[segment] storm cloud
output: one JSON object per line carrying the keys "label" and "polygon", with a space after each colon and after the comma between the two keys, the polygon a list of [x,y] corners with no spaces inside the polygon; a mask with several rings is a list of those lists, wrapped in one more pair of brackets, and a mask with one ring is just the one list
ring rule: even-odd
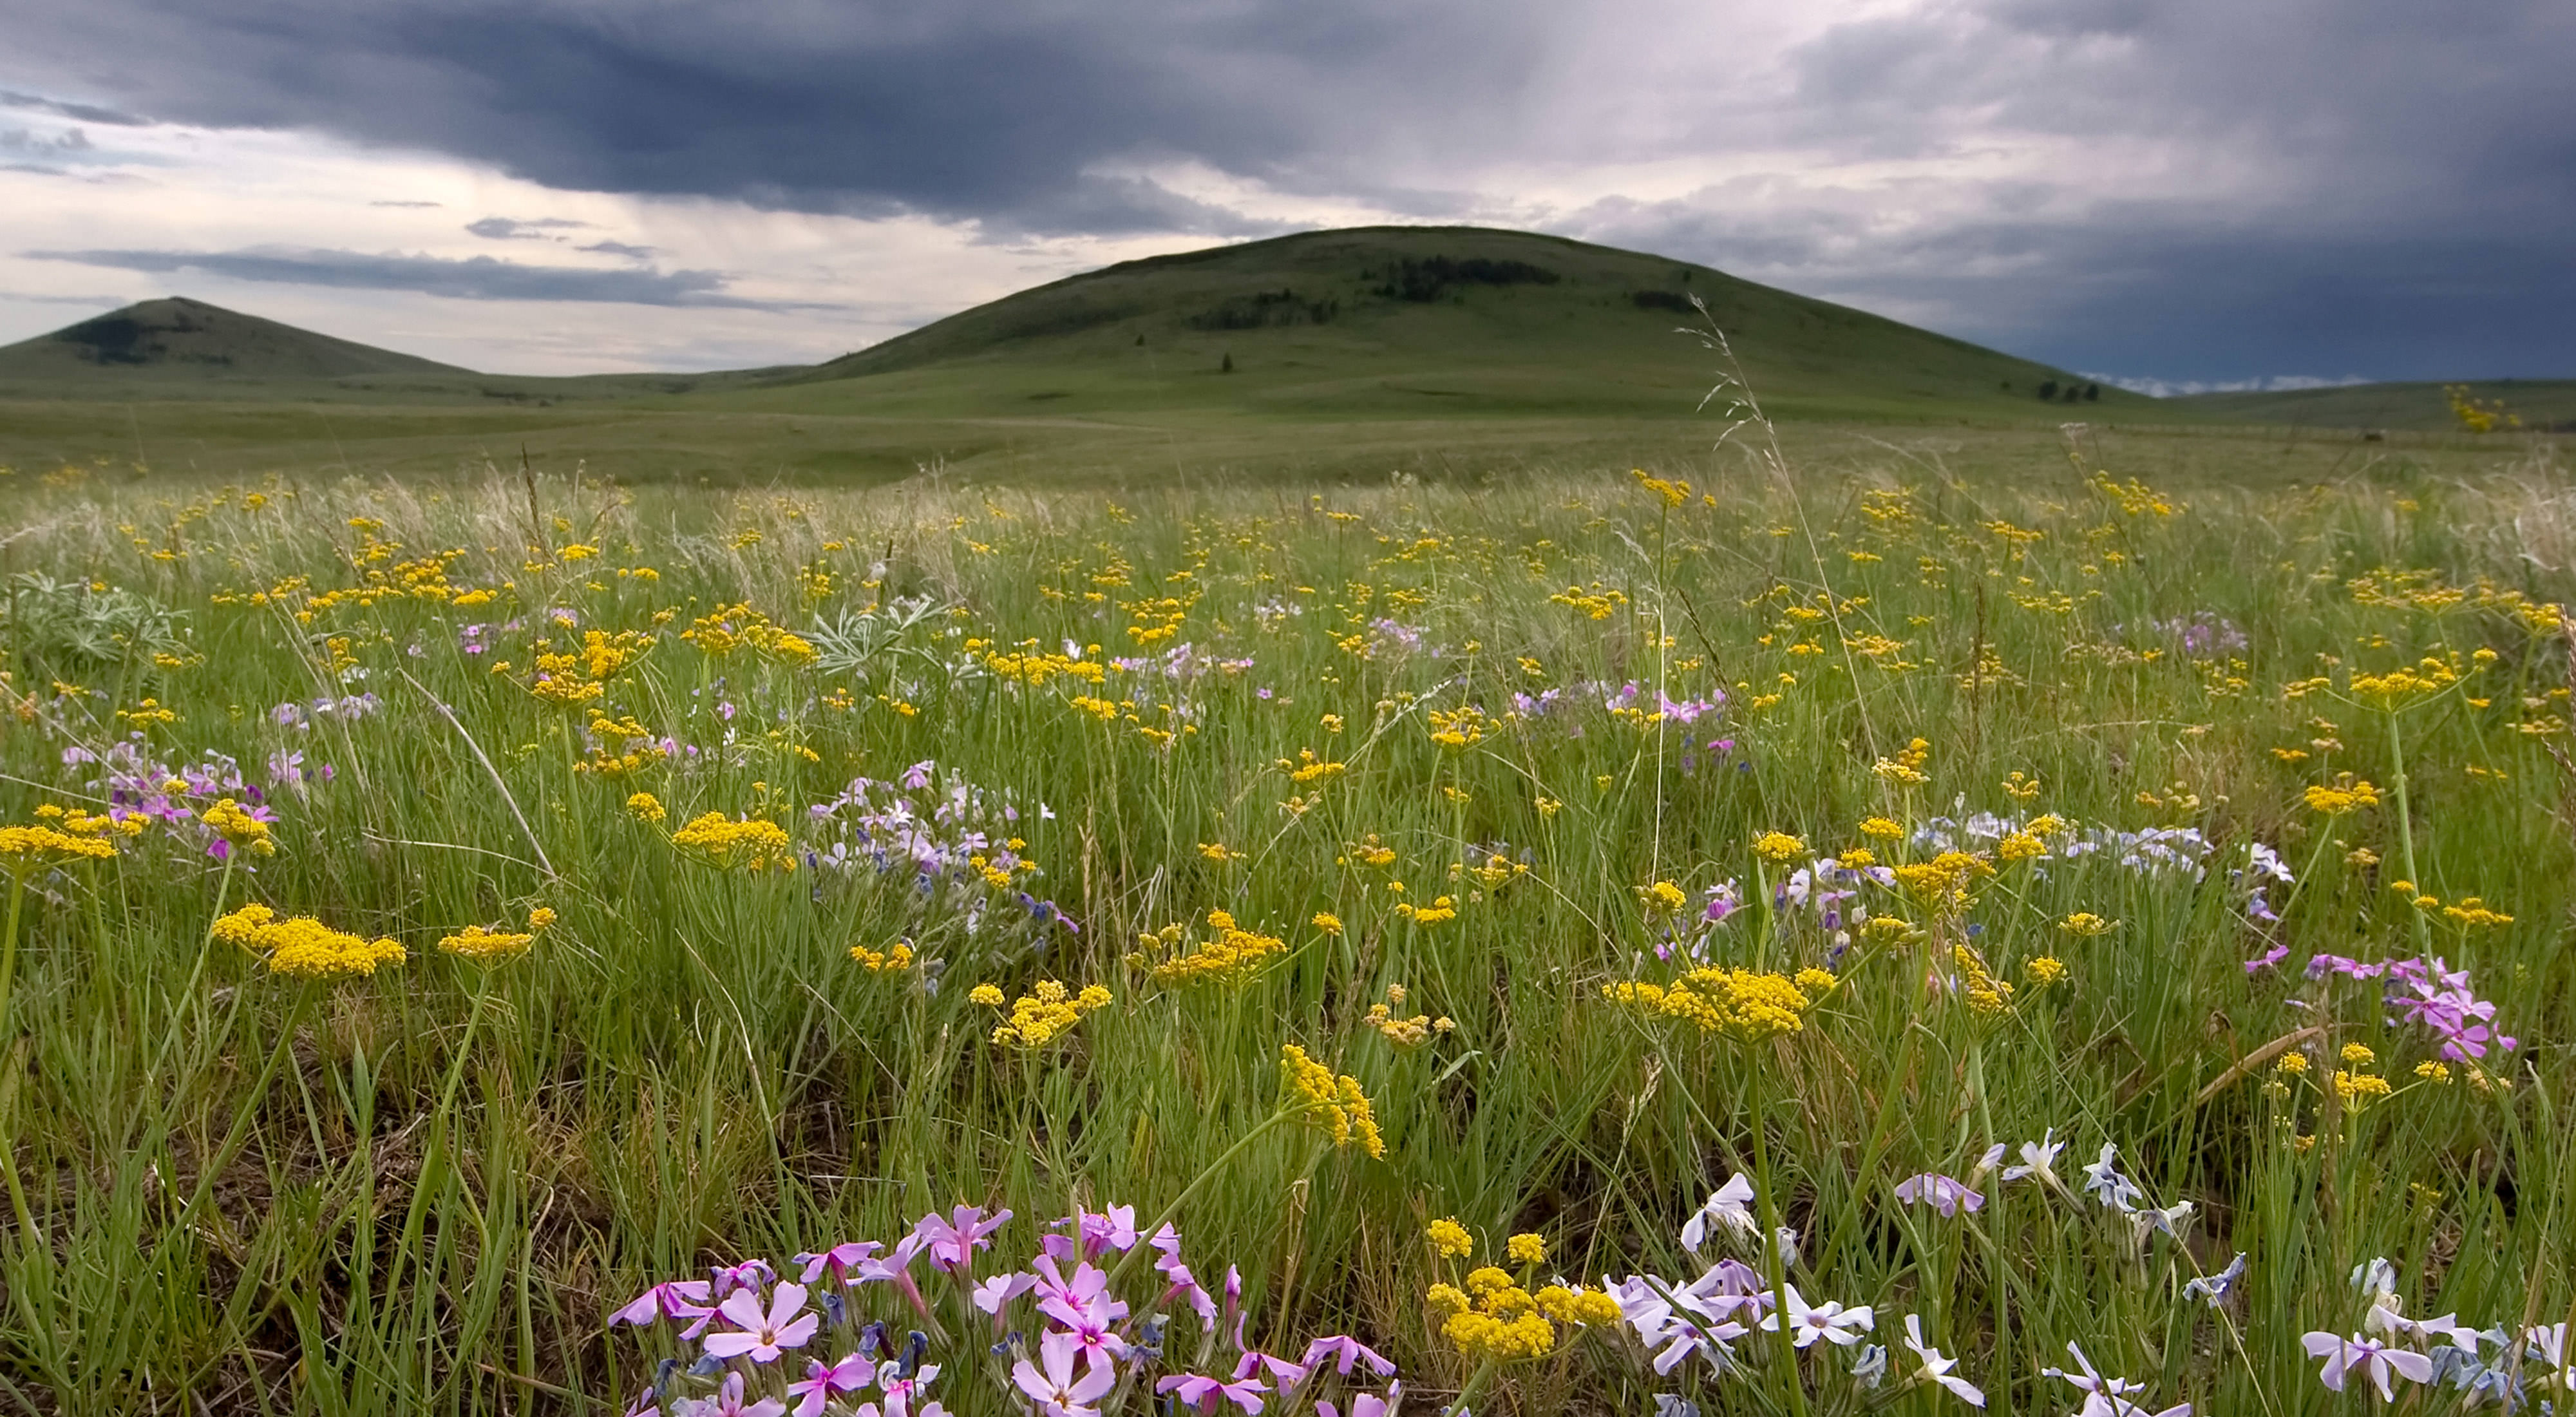
{"label": "storm cloud", "polygon": [[264,249],[222,252],[131,250],[29,251],[27,257],[99,267],[157,273],[200,271],[229,279],[363,290],[405,291],[459,299],[491,301],[564,301],[750,309],[784,308],[783,303],[749,300],[724,294],[728,278],[714,271],[568,268],[515,263],[484,255],[460,260],[413,255],[381,255],[329,250]]}
{"label": "storm cloud", "polygon": [[[742,203],[770,212],[937,219],[987,242],[1168,236],[1230,239],[1355,220],[1465,220],[1529,226],[1661,252],[1920,322],[2056,363],[2154,380],[2576,374],[2576,268],[2557,234],[2576,226],[2576,7],[2557,0],[1911,0],[1615,0],[1579,7],[1520,1],[1118,0],[1073,7],[1056,0],[513,0],[0,0],[13,54],[0,58],[1,105],[102,124],[133,116],[225,129],[296,130],[478,162],[556,190]],[[546,234],[521,218],[486,218],[471,229],[503,240]]]}

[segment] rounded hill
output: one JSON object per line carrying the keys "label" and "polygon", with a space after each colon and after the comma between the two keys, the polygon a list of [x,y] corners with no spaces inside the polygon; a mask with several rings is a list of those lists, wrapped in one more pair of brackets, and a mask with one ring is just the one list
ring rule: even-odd
{"label": "rounded hill", "polygon": [[816,396],[901,405],[1097,409],[1205,404],[1281,412],[1360,413],[1687,411],[1712,380],[1716,364],[1676,330],[1704,326],[1695,298],[1730,339],[1765,402],[1899,416],[1967,412],[2028,418],[2035,400],[2142,410],[2149,401],[2061,371],[1857,310],[1740,280],[1708,267],[1551,236],[1473,227],[1371,227],[1313,232],[1111,265],[979,306],[787,378]]}

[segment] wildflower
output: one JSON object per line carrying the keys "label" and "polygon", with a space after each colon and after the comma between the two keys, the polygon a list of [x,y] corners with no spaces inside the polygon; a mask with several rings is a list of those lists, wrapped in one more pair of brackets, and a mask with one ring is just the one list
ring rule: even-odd
{"label": "wildflower", "polygon": [[1921,1366],[1909,1380],[1909,1385],[1936,1382],[1964,1401],[1981,1408],[1985,1406],[1985,1397],[1981,1390],[1954,1373],[1958,1360],[1944,1356],[1937,1348],[1927,1347],[1923,1341],[1919,1315],[1909,1314],[1906,1319],[1906,1345],[1921,1360]]}
{"label": "wildflower", "polygon": [[1724,1034],[1746,1043],[1756,1043],[1803,1030],[1802,1014],[1812,1006],[1810,998],[1790,978],[1774,973],[1705,967],[1689,971],[1668,987],[1644,982],[1605,985],[1603,994],[1610,1000],[1689,1021],[1706,1033]]}
{"label": "wildflower", "polygon": [[1852,1375],[1865,1389],[1874,1390],[1882,1383],[1887,1372],[1888,1350],[1885,1345],[1863,1345],[1851,1371]]}
{"label": "wildflower", "polygon": [[1211,1398],[1221,1397],[1236,1404],[1249,1417],[1264,1410],[1262,1394],[1271,1390],[1256,1377],[1243,1377],[1230,1381],[1202,1375],[1178,1374],[1160,1378],[1154,1387],[1157,1395],[1174,1395],[1177,1405],[1204,1410]]}
{"label": "wildflower", "polygon": [[2027,961],[2024,966],[2025,977],[2034,987],[2043,988],[2052,986],[2066,979],[2069,972],[2065,964],[2052,956],[2040,956]]}
{"label": "wildflower", "polygon": [[[1098,984],[1087,986],[1078,994],[1071,994],[1061,982],[1041,979],[1025,994],[1013,1001],[1005,1021],[995,1027],[990,1039],[995,1043],[1033,1049],[1042,1047],[1069,1033],[1085,1015],[1114,1001],[1109,991]],[[969,1001],[998,1009],[1003,1004],[1001,990],[984,984],[971,992]]]}
{"label": "wildflower", "polygon": [[372,976],[381,965],[404,963],[408,955],[400,944],[389,938],[368,939],[327,927],[312,917],[297,917],[243,928],[236,923],[228,937],[265,956],[270,972],[319,979],[347,976]]}
{"label": "wildflower", "polygon": [[1737,1173],[1727,1183],[1711,1194],[1703,1206],[1685,1222],[1680,1232],[1680,1239],[1687,1248],[1695,1252],[1701,1248],[1712,1226],[1721,1225],[1734,1229],[1745,1235],[1755,1235],[1759,1227],[1752,1210],[1755,1194],[1753,1183],[1743,1173]]}
{"label": "wildflower", "polygon": [[1765,832],[1754,840],[1752,848],[1757,856],[1775,865],[1785,865],[1805,854],[1808,848],[1801,838],[1787,833],[1774,830]]}
{"label": "wildflower", "polygon": [[746,1404],[746,1385],[744,1375],[737,1370],[728,1374],[715,1397],[680,1404],[674,1411],[685,1410],[685,1417],[781,1417],[787,1410],[786,1403],[776,1398],[766,1397]]}
{"label": "wildflower", "polygon": [[988,1215],[978,1206],[958,1205],[946,1220],[931,1212],[916,1223],[914,1234],[925,1241],[930,1262],[944,1273],[967,1274],[975,1252],[990,1247],[992,1234],[1013,1217],[1007,1208]]}
{"label": "wildflower", "polygon": [[665,807],[652,793],[639,791],[630,796],[624,804],[628,813],[639,820],[650,823],[662,822],[668,816]]}
{"label": "wildflower", "polygon": [[784,1350],[803,1347],[819,1328],[820,1315],[802,1313],[808,1291],[801,1285],[784,1281],[776,1286],[765,1312],[755,1289],[740,1289],[728,1295],[718,1309],[736,1329],[710,1333],[703,1342],[706,1353],[719,1358],[747,1357],[763,1365],[776,1360]]}
{"label": "wildflower", "polygon": [[538,905],[529,912],[527,924],[530,932],[542,932],[557,923],[558,915],[552,908]]}
{"label": "wildflower", "polygon": [[640,1326],[666,1319],[686,1318],[697,1319],[711,1315],[709,1282],[702,1280],[681,1280],[656,1284],[610,1316],[608,1326],[621,1323]]}
{"label": "wildflower", "polygon": [[1078,1378],[1075,1373],[1078,1345],[1071,1335],[1050,1332],[1040,1342],[1040,1359],[1044,1368],[1023,1358],[1012,1369],[1012,1380],[1036,1407],[1040,1417],[1094,1417],[1098,1409],[1092,1406],[1114,1388],[1118,1379],[1113,1365],[1100,1363],[1088,1366]]}
{"label": "wildflower", "polygon": [[1465,1258],[1471,1255],[1474,1243],[1468,1231],[1454,1219],[1444,1218],[1434,1221],[1426,1228],[1425,1236],[1435,1253],[1445,1258]]}
{"label": "wildflower", "polygon": [[909,969],[918,957],[911,942],[899,939],[882,951],[863,945],[852,945],[848,952],[852,958],[870,971],[878,973],[899,972]]}
{"label": "wildflower", "polygon": [[1794,1284],[1783,1284],[1784,1300],[1777,1311],[1763,1318],[1760,1325],[1765,1332],[1776,1332],[1783,1321],[1789,1323],[1794,1347],[1805,1349],[1821,1339],[1843,1347],[1860,1342],[1862,1334],[1874,1328],[1874,1312],[1867,1306],[1848,1309],[1835,1300],[1813,1305],[1807,1303]]}
{"label": "wildflower", "polygon": [[1875,839],[1893,841],[1904,836],[1905,830],[1899,823],[1885,816],[1872,816],[1859,823],[1857,828],[1862,835]]}
{"label": "wildflower", "polygon": [[2116,924],[2090,912],[2077,912],[2069,915],[2059,922],[2059,928],[2066,933],[2082,937],[2095,937],[2108,933]]}
{"label": "wildflower", "polygon": [[1902,1204],[1926,1204],[1939,1211],[1944,1218],[1955,1218],[1961,1209],[1973,1212],[1981,1209],[1985,1197],[1950,1176],[1926,1172],[1908,1178],[1895,1187],[1895,1197]]}
{"label": "wildflower", "polygon": [[2419,1384],[2432,1380],[2433,1361],[2425,1355],[2358,1335],[2346,1338],[2330,1332],[2314,1331],[2304,1334],[2303,1343],[2309,1356],[2324,1359],[2319,1378],[2330,1391],[2343,1392],[2347,1376],[2356,1367],[2378,1390],[2383,1400],[2393,1400],[2392,1377],[2402,1377]]}
{"label": "wildflower", "polygon": [[1330,913],[1320,912],[1312,917],[1311,924],[1317,929],[1328,935],[1339,937],[1345,928],[1339,917]]}
{"label": "wildflower", "polygon": [[205,809],[200,819],[220,838],[223,845],[244,849],[261,856],[273,855],[276,849],[267,821],[250,809],[244,809],[234,798],[226,797]]}
{"label": "wildflower", "polygon": [[794,870],[795,862],[785,830],[773,822],[755,818],[727,819],[722,813],[710,811],[697,816],[671,835],[672,845],[720,869],[738,867],[751,873],[767,869]]}
{"label": "wildflower", "polygon": [[806,1378],[786,1386],[787,1395],[798,1399],[793,1409],[797,1417],[820,1417],[832,1397],[863,1392],[872,1384],[875,1369],[864,1354],[854,1352],[829,1365],[809,1359]]}
{"label": "wildflower", "polygon": [[1356,1144],[1373,1159],[1383,1157],[1384,1146],[1370,1100],[1355,1077],[1334,1075],[1330,1069],[1310,1059],[1300,1046],[1288,1043],[1282,1047],[1282,1077],[1304,1110],[1324,1121],[1337,1148]]}
{"label": "wildflower", "polygon": [[1514,1262],[1527,1265],[1538,1265],[1546,1263],[1546,1250],[1543,1238],[1535,1233],[1522,1233],[1509,1236],[1506,1247],[1506,1254]]}
{"label": "wildflower", "polygon": [[508,933],[491,931],[478,924],[467,926],[459,932],[442,937],[437,944],[441,950],[480,965],[491,965],[515,958],[527,951],[534,939],[533,933]]}
{"label": "wildflower", "polygon": [[2020,1163],[2003,1167],[2001,1179],[2007,1183],[2036,1178],[2052,1189],[2064,1193],[2065,1186],[2053,1169],[2053,1162],[2065,1150],[2066,1143],[2055,1142],[2053,1128],[2049,1128],[2040,1142],[2024,1142],[2019,1147]]}
{"label": "wildflower", "polygon": [[2136,1202],[2144,1198],[2144,1193],[2134,1182],[2116,1169],[2117,1146],[2106,1141],[2096,1162],[2082,1168],[2086,1177],[2083,1189],[2098,1198],[2105,1207],[2127,1214],[2134,1211]]}
{"label": "wildflower", "polygon": [[99,837],[64,832],[49,826],[0,826],[0,865],[13,874],[23,876],[59,862],[83,859],[105,859],[119,854],[113,844]]}
{"label": "wildflower", "polygon": [[2210,1307],[2216,1308],[2224,1301],[2245,1272],[2247,1261],[2246,1252],[2238,1252],[2228,1266],[2217,1274],[2198,1277],[2186,1283],[2183,1292],[2185,1298],[2201,1297]]}

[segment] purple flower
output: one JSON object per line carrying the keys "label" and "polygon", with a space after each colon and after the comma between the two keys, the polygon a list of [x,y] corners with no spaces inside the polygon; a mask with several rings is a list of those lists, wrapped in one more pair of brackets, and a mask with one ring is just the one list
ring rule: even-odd
{"label": "purple flower", "polygon": [[2358,1335],[2348,1338],[2329,1332],[2315,1331],[2305,1334],[2303,1343],[2310,1356],[2325,1359],[2319,1378],[2330,1391],[2343,1392],[2348,1373],[2356,1368],[2377,1388],[2383,1400],[2393,1400],[2392,1377],[2403,1377],[2415,1383],[2429,1382],[2433,1373],[2432,1361],[2428,1356]]}
{"label": "purple flower", "polygon": [[1963,1183],[1946,1175],[1926,1172],[1910,1177],[1896,1185],[1895,1196],[1900,1203],[1930,1205],[1946,1218],[1955,1218],[1961,1209],[1973,1212],[1982,1208],[1985,1197]]}
{"label": "purple flower", "polygon": [[[802,1313],[808,1290],[795,1283],[779,1283],[765,1312],[755,1291],[743,1288],[728,1295],[718,1309],[739,1330],[710,1333],[703,1342],[706,1354],[720,1358],[747,1356],[755,1363],[774,1362],[785,1349],[802,1347],[814,1334],[820,1323],[819,1315]],[[774,1411],[784,1412],[783,1404]]]}
{"label": "purple flower", "polygon": [[1256,1378],[1239,1378],[1231,1382],[1212,1377],[1192,1374],[1179,1374],[1158,1379],[1155,1389],[1157,1395],[1176,1395],[1177,1402],[1184,1406],[1204,1410],[1211,1398],[1221,1397],[1236,1404],[1248,1415],[1262,1413],[1264,1406],[1262,1394],[1270,1390]]}
{"label": "purple flower", "polygon": [[968,1275],[974,1252],[991,1246],[990,1236],[1013,1216],[1007,1208],[988,1216],[980,1207],[961,1205],[954,1208],[950,1218],[943,1219],[934,1213],[923,1217],[916,1225],[914,1235],[926,1242],[931,1263],[944,1273]]}

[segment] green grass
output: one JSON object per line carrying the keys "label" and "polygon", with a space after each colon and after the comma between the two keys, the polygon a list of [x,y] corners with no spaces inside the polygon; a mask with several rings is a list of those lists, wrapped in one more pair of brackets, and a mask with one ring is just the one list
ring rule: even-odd
{"label": "green grass", "polygon": [[[984,1272],[1025,1259],[1042,1219],[1115,1201],[1174,1216],[1203,1278],[1241,1266],[1253,1342],[1294,1355],[1310,1334],[1353,1332],[1397,1360],[1419,1405],[1474,1388],[1478,1412],[1645,1411],[1658,1390],[1731,1411],[1936,1411],[1896,1337],[1912,1312],[2000,1412],[2063,1409],[2063,1344],[2202,1412],[2318,1413],[2359,1403],[2323,1392],[2300,1335],[2361,1324],[2347,1271],[2388,1256],[2407,1312],[2517,1327],[2568,1313],[2571,835],[2552,751],[2566,743],[2565,643],[2534,607],[2576,594],[2565,474],[2545,461],[2499,471],[2429,447],[2356,469],[2345,445],[2143,431],[2085,445],[2083,464],[2151,474],[2164,493],[2079,477],[2045,433],[1794,426],[1774,473],[1667,443],[1512,451],[1496,422],[1449,477],[1143,481],[1080,463],[1044,475],[747,491],[548,475],[314,476],[226,487],[173,474],[11,484],[0,823],[107,802],[92,755],[125,738],[173,769],[221,751],[274,796],[276,854],[229,870],[191,826],[154,823],[113,858],[17,873],[0,1094],[12,1207],[0,1250],[0,1403],[38,1412],[617,1412],[670,1342],[602,1324],[649,1281],[898,1230],[961,1200],[1017,1210]],[[1801,1292],[1876,1307],[1896,1379],[1864,1390],[1841,1351],[1792,1360],[1761,1334],[1738,1343],[1741,1376],[1655,1375],[1625,1330],[1562,1330],[1548,1359],[1495,1369],[1461,1356],[1426,1315],[1429,1219],[1458,1216],[1497,1264],[1506,1234],[1537,1232],[1568,1279],[1699,1273],[1675,1230],[1736,1170],[1759,1174],[1766,1218],[1798,1230]],[[1862,844],[1861,821],[2044,811],[2082,830],[2191,826],[2213,843],[2203,873],[2137,871],[2106,855],[1989,861],[1962,907],[1871,885],[1866,903],[1907,928],[1837,946],[1811,912],[1772,909],[1755,838],[1785,830],[1821,853]],[[771,821],[817,852],[843,837],[808,807],[917,764],[1011,802],[1031,876],[917,891],[906,872],[728,869],[674,847],[671,831],[704,811]],[[1604,998],[1605,984],[1672,981],[1651,886],[1702,893],[1732,879],[1751,903],[1709,935],[1721,963],[1842,973],[1790,1037],[1738,1044]],[[2304,982],[2309,952],[2404,957],[2429,949],[2466,968],[2521,1044],[2481,1085],[2419,1081],[2425,1032],[2386,1021],[2370,986]],[[2075,1198],[1980,1178],[1986,1209],[1951,1221],[1894,1202],[1896,1183],[2055,1128],[2067,1180],[2108,1141],[2154,1204],[2199,1207],[2178,1244]],[[360,980],[298,981],[207,931],[245,901],[405,945],[409,960]],[[1221,910],[1285,946],[1240,988],[1155,983],[1141,936]],[[1277,1117],[1286,1042],[1359,1079],[1387,1140],[1375,1159]],[[1046,978],[1115,996],[1042,1051],[996,1045],[974,984],[1020,994]],[[977,1317],[933,1284],[951,1411],[1007,1412]],[[576,710],[530,692],[534,664],[592,630],[650,641]],[[1089,663],[1192,646],[1205,672],[1016,680],[991,658],[1070,642]],[[2351,695],[2349,676],[2457,653],[2467,680],[2391,715]],[[437,947],[469,923],[512,929],[539,905],[561,915],[523,956],[481,969]],[[2253,841],[2277,847],[2302,882],[2267,932],[2232,874]],[[2397,1096],[2339,1115],[2319,1091],[2343,1043],[2367,1043]],[[593,712],[631,718],[681,751],[616,776],[599,771]],[[1593,681],[1727,704],[1691,723],[1606,712]],[[804,638],[728,648],[684,630],[743,603]],[[1366,1021],[1390,986],[1454,1027],[1404,1048]],[[2409,908],[2389,884],[2407,863],[2422,892],[2514,917],[2477,928]],[[2016,992],[1995,1012],[1944,986],[1965,944]],[[2350,771],[2381,786],[2381,806],[2329,819],[2301,794]],[[2242,1250],[2249,1278],[2216,1310],[2180,1291]],[[282,724],[274,706],[366,692],[376,711]],[[2168,624],[2202,614],[2242,629],[2244,646],[2199,653]],[[874,973],[848,953],[902,939],[939,967]],[[1630,462],[1709,485],[1674,504],[1624,474]],[[1060,901],[1079,936],[1033,924],[1016,891]],[[898,1328],[921,1322],[879,1285],[854,1301]],[[293,750],[312,780],[284,789],[264,765]],[[1516,716],[1512,696],[1553,688],[1565,707]],[[1931,844],[1874,842],[1885,860],[1926,862]],[[2279,971],[2243,969],[2273,938],[2292,949]],[[2315,1058],[2296,1078],[2269,1067],[2273,1046]],[[1889,766],[1922,738],[1919,784]]]}
{"label": "green grass", "polygon": [[[2390,382],[2298,391],[2198,395],[2169,401],[2179,411],[2214,419],[2319,427],[2446,432],[2458,427],[2443,382]],[[2536,430],[2576,423],[2576,380],[2507,379],[2459,381],[2482,403],[2498,402]]]}

